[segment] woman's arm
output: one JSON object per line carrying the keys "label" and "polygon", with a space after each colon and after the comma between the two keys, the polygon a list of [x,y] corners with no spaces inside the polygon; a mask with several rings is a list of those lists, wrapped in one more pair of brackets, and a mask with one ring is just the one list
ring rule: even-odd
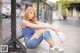
{"label": "woman's arm", "polygon": [[37,24],[41,24],[47,26],[51,26],[54,31],[58,32],[59,30],[60,29],[55,26],[50,24],[37,21],[36,22]]}
{"label": "woman's arm", "polygon": [[48,23],[44,23],[42,22],[36,21],[36,24],[41,24],[44,25],[42,24],[46,25],[50,25]]}
{"label": "woman's arm", "polygon": [[25,20],[22,20],[21,25],[24,27],[28,26],[26,27],[28,27],[40,29],[52,29],[52,26],[50,25],[48,25],[36,24],[31,23]]}

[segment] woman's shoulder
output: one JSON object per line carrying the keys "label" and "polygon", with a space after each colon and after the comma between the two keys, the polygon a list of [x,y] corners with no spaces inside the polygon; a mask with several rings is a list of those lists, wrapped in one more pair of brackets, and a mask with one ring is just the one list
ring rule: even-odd
{"label": "woman's shoulder", "polygon": [[28,22],[28,21],[23,19],[21,22],[24,23],[24,22]]}
{"label": "woman's shoulder", "polygon": [[27,26],[25,24],[28,22],[26,20],[22,20],[21,23],[21,27],[24,28]]}
{"label": "woman's shoulder", "polygon": [[21,23],[24,24],[30,23],[30,22],[26,20],[22,20]]}
{"label": "woman's shoulder", "polygon": [[26,20],[22,20],[21,23],[22,27],[30,27],[33,23],[30,22]]}

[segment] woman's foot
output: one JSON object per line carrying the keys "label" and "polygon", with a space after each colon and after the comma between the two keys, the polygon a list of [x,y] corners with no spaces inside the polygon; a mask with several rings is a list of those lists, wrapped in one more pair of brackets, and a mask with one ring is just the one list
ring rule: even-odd
{"label": "woman's foot", "polygon": [[65,50],[61,47],[55,46],[52,48],[50,48],[51,53],[53,51],[63,51]]}

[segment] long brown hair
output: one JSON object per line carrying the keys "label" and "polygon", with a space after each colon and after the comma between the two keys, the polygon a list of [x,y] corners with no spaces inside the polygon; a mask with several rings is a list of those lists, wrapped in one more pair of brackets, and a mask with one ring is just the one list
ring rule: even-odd
{"label": "long brown hair", "polygon": [[[24,19],[31,22],[32,23],[36,23],[37,19],[36,12],[35,14],[35,9],[33,7],[29,7],[25,10],[23,18]],[[29,18],[29,14],[32,10],[34,12],[34,16],[30,21]]]}

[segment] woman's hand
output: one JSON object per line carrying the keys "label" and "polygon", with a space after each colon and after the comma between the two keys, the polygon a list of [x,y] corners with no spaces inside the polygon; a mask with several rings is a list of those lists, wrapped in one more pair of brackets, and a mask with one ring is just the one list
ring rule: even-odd
{"label": "woman's hand", "polygon": [[52,30],[56,31],[54,32],[59,32],[60,31],[59,28],[55,27],[56,26],[51,25]]}

